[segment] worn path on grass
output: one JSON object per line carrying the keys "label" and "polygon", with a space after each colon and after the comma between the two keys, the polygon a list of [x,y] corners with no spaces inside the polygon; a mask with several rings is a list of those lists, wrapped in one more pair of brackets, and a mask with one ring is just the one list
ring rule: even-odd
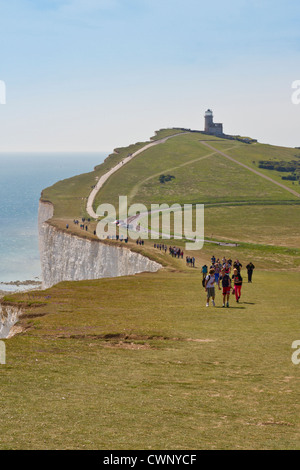
{"label": "worn path on grass", "polygon": [[[208,154],[189,161],[183,163],[174,167],[163,170],[166,172],[170,172],[191,164],[196,163],[200,161],[208,158],[216,154],[217,150]],[[140,187],[150,180],[160,176],[161,173],[156,173],[152,175],[141,181],[134,186],[131,191],[128,197],[128,202],[130,203],[131,201],[137,193]],[[230,150],[237,147],[237,145],[234,145],[226,150]]]}
{"label": "worn path on grass", "polygon": [[226,158],[243,167],[257,175],[265,179],[287,191],[299,198],[300,198],[300,194],[294,190],[288,187],[281,183],[280,183],[266,175],[244,164],[223,152],[215,148],[209,144],[205,141],[200,140],[200,144],[201,143],[210,149],[218,153]]}
{"label": "worn path on grass", "polygon": [[121,168],[127,163],[144,151],[154,146],[164,143],[169,139],[177,136],[186,134],[188,132],[184,132],[172,135],[147,144],[143,147],[129,156],[125,158],[106,173],[100,177],[95,187],[90,194],[88,198],[87,205],[87,212],[92,218],[97,219],[98,217],[93,208],[93,204],[96,196],[101,188],[111,175]]}
{"label": "worn path on grass", "polygon": [[[156,145],[164,143],[171,138],[181,135],[187,134],[187,132],[183,132],[181,133],[172,135],[156,141],[146,145],[131,155],[125,158],[119,163],[106,173],[100,177],[97,184],[90,194],[87,204],[87,211],[89,215],[95,219],[99,218],[98,217],[93,208],[93,204],[96,196],[101,188],[111,175],[121,168],[127,163],[144,151]],[[171,169],[169,171],[194,163],[218,153],[218,151],[214,149],[214,152],[208,154],[199,158],[186,162]],[[131,218],[126,219],[125,224],[129,223],[134,223],[136,229],[139,219],[145,216],[149,212],[143,213]],[[210,243],[226,246],[237,246],[237,244],[228,243],[216,241],[204,240],[193,240],[194,241],[204,241]],[[140,184],[135,187],[130,195],[130,199],[132,198]],[[157,176],[156,174],[147,178],[144,182],[149,180]],[[165,234],[158,234],[157,232],[156,236],[162,236]],[[145,231],[149,232],[149,229],[145,229]],[[229,150],[234,147],[230,147]]]}

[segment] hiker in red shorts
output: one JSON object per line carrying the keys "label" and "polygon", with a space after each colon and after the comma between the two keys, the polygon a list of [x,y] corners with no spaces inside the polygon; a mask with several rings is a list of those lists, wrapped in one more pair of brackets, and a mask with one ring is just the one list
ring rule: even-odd
{"label": "hiker in red shorts", "polygon": [[225,302],[227,297],[227,301],[226,306],[228,309],[229,305],[229,301],[231,289],[231,280],[229,275],[224,268],[221,271],[221,276],[219,277],[218,284],[219,290],[221,290],[220,283],[222,280],[223,294],[223,307],[225,307]]}
{"label": "hiker in red shorts", "polygon": [[234,275],[233,273],[232,279],[234,282],[234,289],[236,298],[236,302],[239,302],[239,300],[241,296],[241,289],[243,280],[241,275],[237,268],[234,269]]}

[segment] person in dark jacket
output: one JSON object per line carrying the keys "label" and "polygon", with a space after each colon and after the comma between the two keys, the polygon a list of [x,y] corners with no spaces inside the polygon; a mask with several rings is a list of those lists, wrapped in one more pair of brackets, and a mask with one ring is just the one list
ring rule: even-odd
{"label": "person in dark jacket", "polygon": [[238,258],[234,263],[233,267],[237,269],[239,273],[241,271],[242,265],[239,261]]}
{"label": "person in dark jacket", "polygon": [[252,281],[253,269],[254,271],[255,267],[251,261],[246,267],[248,275],[248,282],[251,283]]}
{"label": "person in dark jacket", "polygon": [[208,269],[207,265],[205,263],[204,267],[203,265],[201,271],[203,276],[203,280],[205,279],[207,275]]}

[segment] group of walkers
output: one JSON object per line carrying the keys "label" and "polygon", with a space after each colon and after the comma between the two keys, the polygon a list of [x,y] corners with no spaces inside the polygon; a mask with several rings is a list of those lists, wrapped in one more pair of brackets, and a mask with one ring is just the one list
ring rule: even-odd
{"label": "group of walkers", "polygon": [[[81,221],[82,221],[81,225],[78,219],[74,219],[73,222],[76,225],[80,226],[81,229],[87,231],[88,231],[88,225],[86,225],[86,223],[90,223],[90,219],[88,219],[82,218]],[[67,224],[66,226],[67,230],[69,228],[69,224]]]}
{"label": "group of walkers", "polygon": [[183,250],[175,246],[171,247],[170,245],[169,249],[169,253],[171,256],[179,259],[179,258],[183,259],[184,252],[183,251]]}
{"label": "group of walkers", "polygon": [[168,249],[171,256],[179,259],[179,258],[183,259],[184,252],[183,251],[183,250],[175,246],[169,246],[169,249],[167,244],[155,243],[154,246],[154,248],[156,248],[166,253]]}
{"label": "group of walkers", "polygon": [[[77,219],[73,220],[74,225],[81,227],[79,228],[88,232],[90,227],[88,225],[91,221],[91,219],[81,218],[81,222]],[[108,240],[116,240],[116,241],[128,243],[129,239],[128,237],[124,238],[122,234],[121,236],[117,235],[107,235],[106,238]],[[140,238],[135,242],[140,245],[144,245],[144,240],[143,242]],[[97,231],[93,229],[93,235],[97,237]],[[67,224],[65,228],[69,229],[69,224]],[[105,235],[102,235],[103,238],[105,238]]]}
{"label": "group of walkers", "polygon": [[[154,248],[156,248],[166,253],[168,250],[170,255],[174,258],[181,259],[183,259],[184,255],[184,251],[180,248],[175,246],[169,246],[169,247],[165,244],[154,244]],[[195,267],[195,257],[186,256],[186,265],[190,267]]]}
{"label": "group of walkers", "polygon": [[194,257],[187,256],[186,258],[186,262],[187,266],[191,267],[195,267],[195,257],[193,256]]}
{"label": "group of walkers", "polygon": [[154,248],[159,249],[159,250],[165,252],[166,254],[167,250],[167,245],[165,244],[158,243],[156,244],[155,242],[154,247]]}
{"label": "group of walkers", "polygon": [[[242,265],[238,259],[234,262],[230,259],[223,258],[221,261],[212,256],[209,271],[207,265],[202,266],[202,271],[203,277],[202,284],[207,294],[207,298],[206,307],[209,307],[210,298],[212,301],[212,305],[215,306],[215,286],[217,285],[218,289],[222,291],[223,299],[223,303],[222,307],[229,307],[229,302],[231,293],[235,295],[236,302],[239,303],[243,281],[241,274]],[[248,282],[252,283],[252,274],[255,267],[251,261],[246,267],[248,275]]]}
{"label": "group of walkers", "polygon": [[[124,238],[123,235],[119,236],[120,235],[110,235],[106,237],[106,239],[111,240],[116,240],[116,241],[128,243],[129,239],[128,237]],[[95,234],[97,233],[95,232],[94,232]]]}

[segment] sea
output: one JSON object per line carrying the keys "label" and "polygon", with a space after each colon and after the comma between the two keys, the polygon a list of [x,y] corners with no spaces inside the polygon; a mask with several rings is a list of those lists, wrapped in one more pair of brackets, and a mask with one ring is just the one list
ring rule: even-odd
{"label": "sea", "polygon": [[41,281],[41,270],[38,243],[38,205],[40,196],[43,189],[61,180],[83,173],[90,172],[108,156],[109,152],[99,152],[95,153],[0,153],[0,293],[26,290],[38,286]]}

